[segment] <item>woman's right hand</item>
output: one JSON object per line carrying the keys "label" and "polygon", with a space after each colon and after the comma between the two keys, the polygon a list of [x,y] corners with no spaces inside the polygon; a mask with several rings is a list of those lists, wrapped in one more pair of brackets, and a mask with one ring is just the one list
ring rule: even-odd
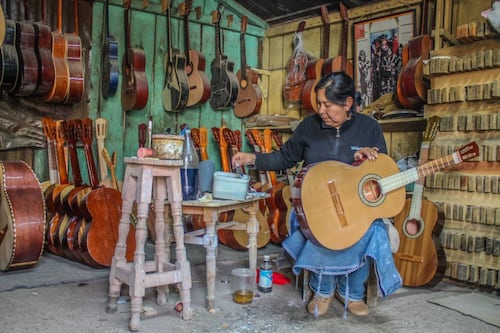
{"label": "woman's right hand", "polygon": [[256,156],[255,154],[251,153],[237,152],[232,158],[232,163],[233,167],[237,167],[245,165],[251,165],[255,164]]}

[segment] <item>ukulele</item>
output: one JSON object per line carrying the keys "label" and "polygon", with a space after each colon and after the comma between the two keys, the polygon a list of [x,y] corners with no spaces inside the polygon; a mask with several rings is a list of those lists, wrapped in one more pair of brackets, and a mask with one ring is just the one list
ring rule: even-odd
{"label": "ukulele", "polygon": [[[16,21],[16,32],[18,35],[15,41],[15,45],[19,55],[20,63],[18,67],[18,76],[19,84],[17,88],[14,92],[16,96],[29,96],[33,94],[37,88],[39,81],[39,59],[36,52],[38,36],[38,31],[32,23],[28,22],[29,18],[28,9],[28,3],[24,0],[24,7],[25,21]],[[18,13],[20,9],[18,5]]]}
{"label": "ukulele", "polygon": [[329,32],[330,28],[327,8],[323,5],[321,8],[321,16],[323,24],[322,30],[323,34],[322,47],[320,58],[313,60],[308,60],[306,68],[306,79],[302,91],[302,108],[310,112],[317,112],[318,108],[315,89],[317,84],[321,78],[324,61],[328,58],[329,48]]}
{"label": "ukulele", "polygon": [[[294,182],[293,203],[302,232],[308,239],[329,249],[338,250],[346,248],[357,242],[366,232],[374,220],[378,218],[392,217],[398,214],[404,206],[405,196],[404,186],[420,178],[475,157],[479,156],[479,147],[475,142],[471,142],[449,155],[401,172],[392,158],[385,154],[379,154],[376,160],[362,163],[358,166],[353,166],[337,161],[326,161],[309,165],[301,170]],[[323,221],[330,221],[326,225]]]}
{"label": "ukulele", "polygon": [[102,96],[105,98],[111,97],[115,95],[117,90],[119,78],[118,61],[118,49],[119,51],[118,41],[110,34],[109,27],[109,0],[105,0],[103,18],[103,41],[102,50],[101,67],[102,71],[101,76],[101,88]]}
{"label": "ukulele", "polygon": [[189,90],[188,99],[186,107],[192,107],[204,103],[209,99],[211,92],[210,82],[205,72],[206,62],[206,58],[202,53],[195,50],[190,47],[189,28],[189,16],[192,4],[192,0],[187,0],[183,3],[179,4],[179,13],[183,16],[184,30],[184,40],[185,46],[184,48],[186,60],[186,66],[185,70],[188,78]]}
{"label": "ukulele", "polygon": [[122,106],[125,111],[136,110],[142,110],[146,105],[149,97],[148,88],[148,81],[145,72],[144,73],[146,59],[144,50],[137,48],[132,48],[130,42],[130,25],[131,9],[130,11],[131,0],[124,0],[125,12],[125,17],[124,21],[125,25],[125,38],[127,47],[122,62],[122,75],[121,96]]}
{"label": "ukulele", "polygon": [[302,90],[306,80],[306,69],[308,61],[308,56],[303,47],[302,35],[306,22],[304,21],[300,21],[297,27],[294,37],[294,50],[287,64],[287,74],[285,79],[284,92],[283,90],[285,104],[297,104],[301,102],[301,98]]}
{"label": "ukulele", "polygon": [[38,30],[37,41],[35,51],[39,60],[38,84],[34,94],[39,96],[43,96],[49,93],[55,78],[54,60],[53,60],[51,51],[52,43],[52,36],[50,27],[46,25],[46,0],[42,0],[41,5],[42,21],[35,23],[36,29]]}
{"label": "ukulele", "polygon": [[423,60],[428,59],[432,45],[431,35],[425,33],[427,29],[427,1],[424,1],[422,13],[421,34],[410,39],[407,46],[408,60],[406,64],[399,74],[396,87],[397,97],[401,105],[408,109],[419,110],[427,99],[427,83],[424,79],[423,74]]}
{"label": "ukulele", "polygon": [[62,33],[62,0],[58,0],[57,30],[52,32],[52,57],[54,68],[54,79],[50,91],[41,98],[46,102],[52,102],[56,103],[63,102],[68,94],[69,86],[69,73],[68,62],[66,57],[67,53],[67,45],[68,43],[65,37]]}
{"label": "ukulele", "polygon": [[[443,278],[446,266],[446,256],[438,236],[444,226],[444,213],[436,204],[423,197],[425,177],[421,177],[415,183],[411,198],[406,200],[402,211],[394,217],[394,225],[400,234],[400,243],[397,253],[394,253],[394,260],[403,280],[403,285],[409,287],[434,286]],[[419,160],[419,165],[426,163],[428,159],[429,147],[439,128],[440,117],[434,116],[427,119],[427,124],[421,145]]]}
{"label": "ukulele", "polygon": [[353,77],[353,66],[352,62],[347,59],[348,40],[349,26],[348,12],[345,4],[341,1],[339,1],[339,9],[341,16],[343,20],[342,32],[341,49],[341,56],[337,56],[333,58],[326,59],[323,65],[322,71],[322,75],[326,75],[332,72],[343,71],[351,77]]}
{"label": "ukulele", "polygon": [[20,82],[19,73],[19,69],[22,65],[18,48],[16,48],[18,34],[15,21],[11,17],[11,12],[10,1],[6,1],[6,13],[8,18],[5,21],[5,36],[0,52],[1,61],[2,68],[0,72],[0,78],[1,88],[8,93],[15,93],[19,86]]}
{"label": "ukulele", "polygon": [[179,111],[184,109],[187,105],[189,93],[189,84],[187,75],[185,70],[186,66],[186,59],[184,55],[180,53],[178,49],[174,49],[172,45],[171,4],[166,0],[162,0],[162,11],[166,11],[167,15],[166,25],[167,31],[167,41],[168,49],[164,57],[165,75],[165,83],[162,95],[163,106],[166,111]]}
{"label": "ukulele", "polygon": [[259,86],[257,84],[259,78],[258,73],[249,66],[246,62],[246,55],[245,36],[248,20],[247,16],[242,16],[241,26],[240,41],[241,67],[236,74],[239,84],[238,95],[233,110],[235,115],[240,118],[248,117],[258,113],[262,104],[262,93]]}
{"label": "ukulele", "polygon": [[211,89],[210,104],[213,110],[226,110],[233,106],[237,98],[239,89],[238,80],[234,74],[234,62],[228,60],[228,58],[222,53],[221,44],[220,12],[218,9],[212,12],[212,21],[215,26],[215,43],[216,53],[215,57],[211,63]]}
{"label": "ukulele", "polygon": [[68,33],[64,35],[67,41],[67,54],[66,56],[68,65],[69,81],[68,92],[64,102],[66,104],[75,104],[80,103],[83,97],[85,84],[82,55],[82,43],[79,34],[78,20],[79,12],[79,0],[74,0],[74,33]]}

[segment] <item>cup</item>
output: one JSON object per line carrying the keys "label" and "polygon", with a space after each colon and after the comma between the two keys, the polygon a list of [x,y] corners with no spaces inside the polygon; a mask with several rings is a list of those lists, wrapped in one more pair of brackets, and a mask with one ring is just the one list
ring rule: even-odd
{"label": "cup", "polygon": [[254,293],[255,281],[255,273],[251,270],[247,268],[237,268],[232,270],[232,280],[233,302],[240,304],[247,304],[252,302]]}

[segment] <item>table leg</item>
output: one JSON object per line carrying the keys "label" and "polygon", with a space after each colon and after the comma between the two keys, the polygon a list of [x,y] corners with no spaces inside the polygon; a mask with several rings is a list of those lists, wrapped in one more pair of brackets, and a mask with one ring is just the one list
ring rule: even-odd
{"label": "table leg", "polygon": [[218,244],[218,240],[215,227],[218,216],[217,212],[211,212],[204,215],[206,226],[206,232],[204,236],[204,246],[206,249],[206,263],[207,285],[207,308],[210,313],[215,312],[215,289],[216,267],[216,251]]}
{"label": "table leg", "polygon": [[256,272],[257,258],[257,235],[259,231],[259,225],[258,221],[256,217],[257,211],[259,209],[258,205],[258,201],[255,201],[249,209],[248,208],[249,218],[247,224],[247,232],[249,236],[249,245],[248,249],[249,253],[249,267],[252,272]]}

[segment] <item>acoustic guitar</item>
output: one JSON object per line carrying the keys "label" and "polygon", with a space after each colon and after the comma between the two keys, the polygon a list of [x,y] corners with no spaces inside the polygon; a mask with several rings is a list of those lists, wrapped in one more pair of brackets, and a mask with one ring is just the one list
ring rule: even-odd
{"label": "acoustic guitar", "polygon": [[43,252],[45,227],[46,227],[44,199],[37,177],[31,168],[23,161],[0,161],[0,168],[0,262],[0,271],[7,271],[28,268],[37,264]]}
{"label": "acoustic guitar", "polygon": [[162,94],[163,107],[164,107],[166,111],[181,111],[186,107],[190,91],[189,86],[188,78],[185,70],[186,66],[186,57],[180,53],[178,49],[174,49],[172,45],[171,7],[169,0],[162,0],[162,10],[166,11],[167,17],[166,23],[167,35],[167,41],[168,49],[164,57],[165,77],[165,82]]}
{"label": "acoustic guitar", "polygon": [[302,169],[294,182],[293,203],[302,230],[308,239],[329,249],[338,250],[344,249],[356,243],[366,232],[375,219],[395,216],[402,210],[405,200],[405,191],[404,186],[418,179],[479,155],[479,147],[475,142],[471,142],[449,155],[401,172],[391,157],[385,154],[379,154],[377,159],[373,161],[366,161],[358,166],[353,166],[337,161],[326,161],[310,165]]}
{"label": "acoustic guitar", "polygon": [[5,37],[1,48],[0,49],[0,58],[2,67],[0,73],[0,82],[2,90],[10,94],[15,92],[18,88],[20,83],[19,75],[19,69],[22,64],[18,48],[16,48],[18,34],[15,21],[11,17],[11,12],[10,1],[6,1],[6,12],[7,18],[5,21]]}
{"label": "acoustic guitar", "polygon": [[262,104],[262,93],[257,83],[259,77],[258,73],[247,64],[246,57],[245,32],[246,32],[248,17],[244,15],[241,20],[240,46],[241,62],[241,67],[236,74],[239,84],[239,88],[237,98],[233,110],[234,113],[237,117],[242,118],[248,117],[258,113]]}
{"label": "acoustic guitar", "polygon": [[139,48],[132,48],[130,41],[130,25],[131,9],[130,11],[131,0],[124,0],[125,11],[124,26],[126,45],[126,49],[122,64],[122,76],[121,95],[122,107],[125,111],[136,110],[142,110],[147,104],[149,95],[148,88],[148,81],[145,73],[146,57],[144,52],[145,51]]}
{"label": "acoustic guitar", "polygon": [[238,80],[234,74],[234,62],[228,60],[227,56],[222,53],[221,42],[220,13],[219,9],[212,12],[212,21],[215,26],[215,48],[216,54],[211,63],[211,89],[210,104],[213,110],[226,110],[232,107],[237,99],[239,87]]}
{"label": "acoustic guitar", "polygon": [[118,52],[119,48],[118,41],[110,34],[109,25],[109,0],[105,0],[103,7],[104,7],[103,20],[103,33],[101,67],[102,71],[101,76],[101,88],[102,96],[105,98],[111,97],[115,95],[117,90],[119,78],[118,61]]}
{"label": "acoustic guitar", "polygon": [[0,47],[1,47],[4,41],[5,37],[5,17],[4,12],[1,5],[0,6]]}
{"label": "acoustic guitar", "polygon": [[186,59],[186,66],[185,70],[188,78],[189,86],[189,94],[186,107],[190,107],[205,103],[209,99],[211,92],[210,82],[205,72],[206,62],[205,56],[200,52],[191,48],[190,46],[189,29],[189,16],[192,4],[192,0],[187,0],[183,3],[179,4],[179,14],[183,16],[184,30],[184,48]]}
{"label": "acoustic guitar", "polygon": [[[436,204],[424,198],[423,195],[425,178],[421,177],[415,183],[411,198],[406,199],[403,209],[399,214],[394,217],[394,225],[399,232],[400,240],[398,251],[394,255],[395,264],[403,280],[403,285],[410,287],[433,286],[440,282],[444,275],[446,267],[446,255],[439,239],[439,235],[444,226],[444,213]],[[428,159],[429,147],[438,130],[440,117],[434,116],[427,119],[427,123],[420,149],[419,164],[424,164]]]}
{"label": "acoustic guitar", "polygon": [[46,0],[41,0],[41,8],[42,18],[41,22],[34,23],[38,32],[37,45],[35,49],[39,62],[38,84],[34,94],[39,96],[43,96],[49,93],[55,78],[54,60],[52,58],[52,54],[51,50],[52,44],[52,36],[50,27],[46,25]]}
{"label": "acoustic guitar", "polygon": [[74,32],[64,34],[67,41],[67,49],[66,56],[68,67],[69,80],[68,91],[63,103],[68,104],[75,104],[80,103],[83,97],[85,85],[85,80],[82,55],[82,43],[79,34],[79,26],[78,22],[79,12],[79,0],[74,0]]}
{"label": "acoustic guitar", "polygon": [[62,32],[62,0],[58,0],[57,26],[57,30],[52,32],[52,47],[51,47],[54,72],[54,79],[50,91],[41,98],[46,102],[58,103],[62,102],[66,99],[69,89],[69,71],[67,57],[67,47],[68,43]]}
{"label": "acoustic guitar", "polygon": [[300,21],[297,27],[294,37],[294,49],[287,64],[287,71],[283,93],[285,104],[297,104],[301,102],[302,90],[306,80],[306,69],[309,58],[303,47],[302,35],[306,22],[304,21]]}

